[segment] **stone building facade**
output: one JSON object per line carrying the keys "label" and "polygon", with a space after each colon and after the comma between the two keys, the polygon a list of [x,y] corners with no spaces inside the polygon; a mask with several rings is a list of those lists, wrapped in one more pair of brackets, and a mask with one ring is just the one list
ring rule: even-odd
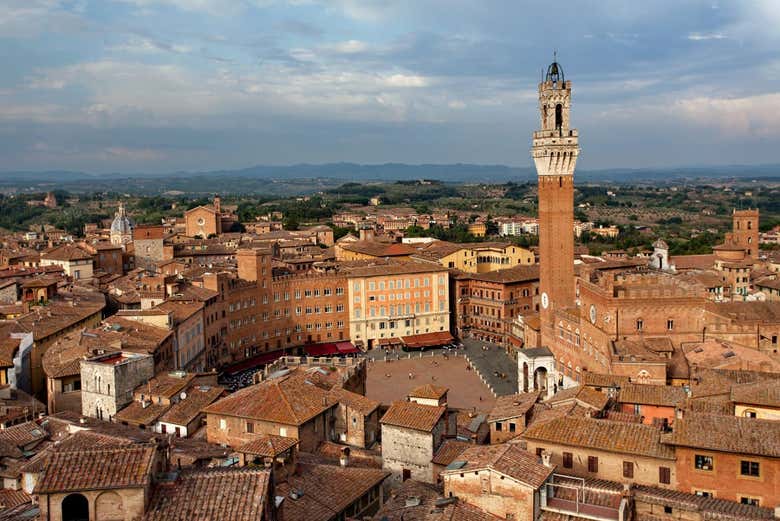
{"label": "stone building facade", "polygon": [[154,360],[152,356],[133,353],[115,352],[86,359],[81,361],[81,389],[82,415],[109,421],[123,407],[133,400],[133,392],[135,388],[151,379],[154,375]]}
{"label": "stone building facade", "polygon": [[133,238],[134,266],[147,269],[154,271],[157,263],[165,260],[165,251],[164,242],[165,230],[163,225],[139,225],[132,230]]}

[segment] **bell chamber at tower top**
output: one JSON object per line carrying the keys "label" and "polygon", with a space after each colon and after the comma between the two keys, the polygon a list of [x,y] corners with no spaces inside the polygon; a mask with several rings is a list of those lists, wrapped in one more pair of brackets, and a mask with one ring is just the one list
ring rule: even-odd
{"label": "bell chamber at tower top", "polygon": [[539,86],[540,130],[533,133],[533,146],[532,155],[535,161],[539,175],[565,175],[573,173],[579,151],[577,130],[570,128],[571,89],[573,83],[565,78],[563,68],[557,61],[553,61],[548,67],[545,75]]}

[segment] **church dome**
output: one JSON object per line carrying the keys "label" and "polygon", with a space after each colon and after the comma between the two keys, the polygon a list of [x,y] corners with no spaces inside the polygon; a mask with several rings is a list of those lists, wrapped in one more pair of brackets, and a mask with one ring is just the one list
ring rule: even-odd
{"label": "church dome", "polygon": [[120,203],[119,207],[112,222],[110,230],[111,234],[115,234],[128,235],[132,233],[133,223],[127,216],[125,210],[124,205]]}

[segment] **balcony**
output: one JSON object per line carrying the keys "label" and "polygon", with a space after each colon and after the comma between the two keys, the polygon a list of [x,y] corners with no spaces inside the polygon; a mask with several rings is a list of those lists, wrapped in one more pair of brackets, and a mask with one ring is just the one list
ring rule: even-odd
{"label": "balcony", "polygon": [[542,510],[575,516],[596,521],[625,521],[628,515],[627,502],[622,493],[613,483],[600,481],[589,481],[582,478],[557,474],[553,474],[544,486],[541,501]]}

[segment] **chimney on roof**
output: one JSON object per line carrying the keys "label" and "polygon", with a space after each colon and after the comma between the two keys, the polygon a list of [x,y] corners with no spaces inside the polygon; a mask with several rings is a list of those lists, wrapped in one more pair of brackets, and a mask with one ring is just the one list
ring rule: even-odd
{"label": "chimney on roof", "polygon": [[543,450],[541,454],[541,458],[542,462],[543,465],[549,468],[552,468],[551,458],[551,454],[548,450]]}
{"label": "chimney on roof", "polygon": [[341,467],[346,467],[349,465],[350,461],[350,449],[349,447],[345,447],[341,449],[341,452],[339,462]]}

